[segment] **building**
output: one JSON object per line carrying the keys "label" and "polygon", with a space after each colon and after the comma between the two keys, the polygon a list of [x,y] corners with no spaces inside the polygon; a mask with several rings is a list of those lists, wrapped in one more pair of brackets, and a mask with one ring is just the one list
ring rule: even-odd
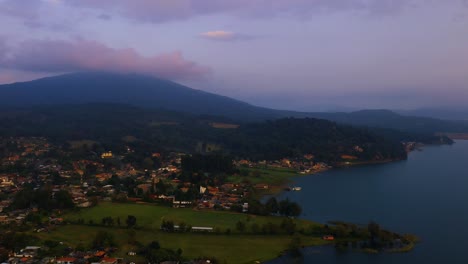
{"label": "building", "polygon": [[110,151],[104,153],[102,153],[101,156],[102,159],[106,159],[113,158],[113,153]]}
{"label": "building", "polygon": [[57,264],[73,264],[75,263],[77,259],[72,257],[60,257],[62,258],[57,258],[56,261]]}

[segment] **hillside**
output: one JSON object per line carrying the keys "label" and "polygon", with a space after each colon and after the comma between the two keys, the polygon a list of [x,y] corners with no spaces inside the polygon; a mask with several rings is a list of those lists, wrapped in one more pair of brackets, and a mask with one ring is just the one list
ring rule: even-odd
{"label": "hillside", "polygon": [[[309,118],[305,119],[286,118],[273,121],[242,124],[238,126],[227,126],[220,128],[212,123],[222,123],[229,124],[230,120],[218,117],[202,116],[195,116],[163,110],[146,109],[117,104],[87,104],[85,105],[49,106],[25,108],[0,112],[0,136],[39,136],[46,137],[59,144],[80,140],[89,140],[99,143],[94,148],[103,150],[110,149],[117,153],[126,151],[127,146],[139,146],[134,149],[150,152],[177,150],[189,152],[222,152],[239,158],[260,159],[278,159],[286,157],[301,157],[305,154],[313,153],[325,161],[339,161],[342,155],[352,155],[363,161],[395,159],[406,159],[406,152],[398,141],[388,140],[367,130],[337,124],[329,121]],[[360,146],[363,150],[356,150],[355,146]]]}
{"label": "hillside", "polygon": [[425,117],[407,116],[401,115],[388,110],[364,110],[348,113],[308,113],[307,116],[325,119],[340,123],[349,124],[357,126],[363,126],[379,128],[389,128],[407,132],[423,134],[434,134],[440,132],[450,132],[459,133],[468,132],[468,122],[448,120],[443,120]]}
{"label": "hillside", "polygon": [[199,115],[216,113],[217,115],[246,120],[260,120],[276,117],[275,110],[258,107],[226,97],[193,89],[170,81],[143,75],[131,74],[121,74],[98,72],[87,72],[85,73],[76,73],[40,79],[28,82],[0,85],[0,105],[6,107],[44,105],[56,105],[98,103],[119,103],[148,108],[159,108]]}
{"label": "hillside", "polygon": [[383,128],[388,128],[401,131],[429,135],[439,132],[468,133],[468,122],[458,121],[448,121],[423,117],[403,116],[387,110],[368,110],[349,113],[313,113],[277,110],[259,107],[250,104],[226,97],[193,89],[173,82],[148,76],[133,74],[121,74],[97,72],[89,72],[87,73],[76,73],[40,79],[28,82],[0,85],[0,104],[3,108],[42,105],[57,105],[99,103],[108,103],[127,104],[143,108],[162,109],[198,115],[210,115],[214,114],[243,122],[261,121],[289,117],[303,118],[308,117],[325,119],[340,123],[361,126]]}

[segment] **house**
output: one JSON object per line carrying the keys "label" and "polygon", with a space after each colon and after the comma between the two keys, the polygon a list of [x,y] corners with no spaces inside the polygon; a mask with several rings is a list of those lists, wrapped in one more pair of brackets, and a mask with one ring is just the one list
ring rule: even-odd
{"label": "house", "polygon": [[181,208],[190,207],[192,203],[191,201],[179,201],[173,200],[173,207],[176,208]]}
{"label": "house", "polygon": [[354,160],[358,159],[358,157],[351,155],[341,155],[341,158],[345,160]]}
{"label": "house", "polygon": [[57,258],[56,261],[57,264],[74,264],[77,259],[72,257],[60,257],[62,258]]}
{"label": "house", "polygon": [[256,184],[255,187],[257,189],[261,190],[261,189],[265,190],[269,189],[269,185],[268,184],[264,184],[258,183],[260,184]]}
{"label": "house", "polygon": [[207,188],[209,193],[209,194],[214,195],[218,194],[219,190],[219,188],[217,187],[209,187]]}
{"label": "house", "polygon": [[116,258],[115,258],[106,257],[102,259],[101,264],[116,264],[118,263],[118,259]]}
{"label": "house", "polygon": [[37,256],[38,252],[41,247],[33,246],[29,246],[22,249],[21,248],[20,252],[14,254],[15,257],[22,258],[33,258]]}
{"label": "house", "polygon": [[325,235],[324,237],[323,235],[323,240],[332,241],[334,240],[334,236],[330,235]]}
{"label": "house", "polygon": [[282,159],[281,162],[281,166],[286,167],[290,167],[291,165],[291,161],[288,159]]}
{"label": "house", "polygon": [[9,221],[8,216],[4,215],[0,215],[0,224],[7,224]]}
{"label": "house", "polygon": [[102,160],[103,159],[108,159],[113,157],[113,155],[111,151],[103,153],[101,155]]}
{"label": "house", "polygon": [[200,186],[200,194],[204,194],[206,192],[207,188],[202,186]]}

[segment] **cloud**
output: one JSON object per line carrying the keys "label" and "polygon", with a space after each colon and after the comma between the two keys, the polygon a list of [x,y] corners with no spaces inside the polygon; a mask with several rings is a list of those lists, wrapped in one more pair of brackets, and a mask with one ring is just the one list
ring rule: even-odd
{"label": "cloud", "polygon": [[[456,3],[466,3],[466,0],[441,1],[427,0],[69,0],[65,1],[55,0],[0,0],[0,15],[13,16],[22,19],[26,26],[35,27],[48,27],[57,28],[59,24],[67,23],[71,25],[77,24],[70,20],[79,20],[85,14],[100,18],[106,19],[110,16],[120,15],[138,22],[159,23],[184,20],[200,16],[221,14],[245,18],[269,18],[279,16],[300,19],[306,19],[318,14],[326,14],[340,12],[353,12],[365,15],[383,16],[397,13],[407,8],[413,8],[422,5]],[[60,18],[61,22],[50,26],[50,18]],[[98,14],[105,12],[104,16]]]}
{"label": "cloud", "polygon": [[101,15],[97,16],[98,19],[105,20],[111,20],[112,18],[110,15],[106,14],[99,14]]}
{"label": "cloud", "polygon": [[15,82],[16,80],[13,75],[9,73],[1,72],[0,75],[0,84],[11,83]]}
{"label": "cloud", "polygon": [[235,33],[228,31],[219,30],[215,31],[210,31],[202,33],[199,36],[206,39],[220,41],[229,41],[244,40],[248,40],[253,38],[254,37],[248,35]]}
{"label": "cloud", "polygon": [[141,0],[137,1],[119,0],[70,0],[66,2],[78,6],[99,9],[108,11],[112,10],[131,19],[144,22],[158,23],[176,20],[182,20],[197,16],[223,13],[238,16],[261,17],[269,17],[281,15],[286,15],[300,18],[309,17],[315,14],[325,12],[358,11],[371,14],[385,14],[398,12],[406,7],[419,3],[425,3],[429,0],[237,0],[233,1],[207,0]]}
{"label": "cloud", "polygon": [[6,0],[0,1],[0,14],[3,15],[13,17],[17,17],[22,19],[24,24],[27,26],[31,25],[34,26],[39,24],[39,10],[41,6],[41,1],[27,0],[22,1]]}
{"label": "cloud", "polygon": [[122,49],[115,49],[98,42],[80,39],[73,40],[75,41],[55,40],[33,40],[25,41],[14,47],[6,49],[5,46],[0,46],[0,67],[24,71],[57,73],[79,71],[93,71],[98,70],[103,71],[143,73],[173,80],[192,79],[198,79],[204,77],[211,72],[209,68],[201,66],[194,62],[186,60],[179,51],[147,57],[143,56],[132,48]]}
{"label": "cloud", "polygon": [[70,12],[66,12],[65,5],[59,0],[24,0],[20,1],[14,0],[0,0],[0,18],[7,17],[18,19],[21,21],[24,26],[34,29],[45,28],[54,31],[69,31],[78,20],[80,20],[81,15],[71,14]]}

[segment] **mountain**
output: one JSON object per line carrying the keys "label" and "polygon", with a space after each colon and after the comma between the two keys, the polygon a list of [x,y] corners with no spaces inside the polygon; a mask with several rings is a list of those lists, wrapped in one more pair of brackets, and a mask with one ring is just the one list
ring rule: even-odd
{"label": "mountain", "polygon": [[444,132],[460,133],[464,133],[468,132],[468,122],[451,120],[444,120],[426,117],[408,116],[401,115],[388,110],[364,110],[348,113],[308,113],[307,116],[330,120],[335,122],[349,124],[357,126],[363,126],[379,128],[389,128],[407,132],[423,134],[432,134]]}
{"label": "mountain", "polygon": [[253,120],[258,120],[274,118],[276,111],[251,105],[234,99],[190,88],[173,82],[144,75],[130,74],[120,74],[101,72],[85,72],[68,74],[40,79],[34,81],[0,85],[0,105],[5,107],[20,106],[80,104],[89,103],[117,103],[128,104],[141,107],[159,108],[195,114],[214,114],[235,118]]}
{"label": "mountain", "polygon": [[74,73],[40,79],[28,82],[0,85],[0,104],[3,108],[42,105],[57,105],[99,103],[110,103],[127,104],[140,107],[164,109],[198,115],[218,115],[245,122],[268,120],[290,117],[304,118],[308,117],[325,119],[340,123],[361,126],[385,128],[414,133],[420,133],[433,134],[437,132],[450,132],[459,133],[468,132],[468,122],[439,120],[439,119],[405,116],[386,110],[369,110],[346,113],[325,113],[321,112],[313,113],[277,110],[259,107],[230,98],[194,89],[169,81],[148,76],[133,74],[122,74],[99,72],[87,72],[85,73]]}
{"label": "mountain", "polygon": [[394,111],[403,115],[412,116],[430,117],[440,119],[453,120],[468,120],[468,107],[439,107],[437,108],[423,108],[411,110],[396,110]]}

